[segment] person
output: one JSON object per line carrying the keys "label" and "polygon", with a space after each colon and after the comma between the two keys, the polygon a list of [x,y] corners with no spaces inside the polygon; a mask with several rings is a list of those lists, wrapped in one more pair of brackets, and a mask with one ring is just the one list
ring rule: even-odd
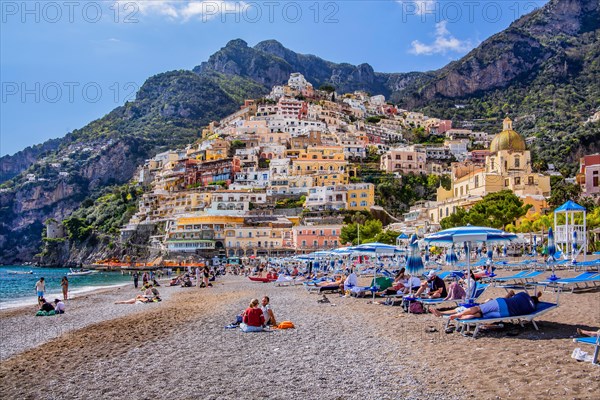
{"label": "person", "polygon": [[49,303],[42,297],[40,301],[41,301],[41,305],[40,310],[43,311],[47,312],[54,311],[54,307]]}
{"label": "person", "polygon": [[262,309],[258,308],[259,303],[258,299],[252,299],[248,308],[244,312],[242,318],[242,322],[239,327],[245,332],[259,332],[263,331],[263,327],[265,323],[264,315]]}
{"label": "person", "polygon": [[202,281],[201,276],[201,272],[199,267],[197,266],[195,270],[196,281],[196,285],[199,289],[201,286]]}
{"label": "person", "polygon": [[156,279],[153,279],[152,285],[155,287],[160,286],[161,286]]}
{"label": "person", "polygon": [[213,285],[209,283],[210,270],[208,266],[206,265],[205,265],[202,272],[203,274],[203,281],[204,287],[208,287]]}
{"label": "person", "polygon": [[292,277],[294,277],[298,276],[299,272],[298,268],[295,264],[294,266],[291,274]]}
{"label": "person", "polygon": [[59,299],[55,299],[54,302],[54,309],[56,314],[64,314],[65,312],[65,306],[64,302]]}
{"label": "person", "polygon": [[600,329],[596,331],[585,330],[578,328],[577,329],[577,334],[581,336],[596,337],[600,336]]}
{"label": "person", "polygon": [[382,291],[376,293],[377,296],[392,296],[398,294],[398,292],[403,290],[407,281],[407,277],[405,273],[405,268],[402,268],[397,274],[393,283],[392,282],[392,286]]}
{"label": "person", "polygon": [[40,277],[40,279],[36,282],[35,287],[38,299],[38,305],[42,306],[43,302],[41,301],[45,302],[44,298],[45,286],[45,282],[44,277]]}
{"label": "person", "polygon": [[504,298],[489,299],[484,303],[480,305],[468,308],[460,307],[454,310],[447,312],[441,312],[435,309],[431,309],[432,313],[437,316],[449,315],[450,320],[457,319],[488,318],[497,318],[524,315],[534,312],[541,296],[543,292],[538,292],[536,296],[531,296],[525,292],[516,293],[511,289]]}
{"label": "person", "polygon": [[275,317],[272,309],[270,303],[270,299],[267,295],[262,298],[261,304],[261,308],[264,316],[265,321],[265,325],[271,326],[275,326],[277,325]]}
{"label": "person", "polygon": [[134,271],[133,276],[134,288],[136,289],[138,288],[139,276],[137,271]]}
{"label": "person", "polygon": [[64,276],[61,281],[61,284],[63,296],[63,300],[67,300],[68,296],[68,288],[69,284],[67,276]]}
{"label": "person", "polygon": [[147,285],[149,277],[148,273],[146,272],[144,272],[142,276],[142,281],[144,286]]}
{"label": "person", "polygon": [[[448,295],[444,281],[439,277],[438,277],[436,272],[432,270],[428,273],[427,280],[423,282],[418,290],[415,295],[416,297],[435,298],[444,298]],[[422,296],[423,293],[428,286],[430,289],[428,293]]]}
{"label": "person", "polygon": [[137,295],[135,298],[127,300],[119,301],[117,301],[113,304],[139,304],[152,302],[152,300],[142,295]]}

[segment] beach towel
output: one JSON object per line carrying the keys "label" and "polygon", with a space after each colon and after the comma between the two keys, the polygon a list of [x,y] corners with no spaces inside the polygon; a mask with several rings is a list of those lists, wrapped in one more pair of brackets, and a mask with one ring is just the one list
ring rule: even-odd
{"label": "beach towel", "polygon": [[56,315],[55,311],[53,310],[47,312],[47,311],[40,310],[34,315],[37,316],[51,316]]}

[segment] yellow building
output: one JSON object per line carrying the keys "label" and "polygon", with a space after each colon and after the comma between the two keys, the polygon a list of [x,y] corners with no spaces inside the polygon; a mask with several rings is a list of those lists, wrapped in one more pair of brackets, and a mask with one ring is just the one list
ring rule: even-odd
{"label": "yellow building", "polygon": [[493,193],[503,190],[511,190],[527,203],[535,203],[526,198],[544,198],[550,196],[550,177],[532,171],[531,164],[531,154],[526,148],[525,141],[512,127],[512,121],[507,117],[503,122],[503,130],[494,137],[490,146],[490,154],[486,158],[484,168],[475,164],[461,163],[453,165],[452,172],[452,182],[450,190],[439,187],[437,193],[437,205],[429,209],[430,220],[435,223],[455,212],[457,208],[468,208],[489,193]]}
{"label": "yellow building", "polygon": [[360,183],[358,184],[354,184],[348,185],[347,202],[346,210],[357,210],[355,211],[363,210],[368,211],[371,207],[375,205],[375,200],[374,185],[370,183]]}
{"label": "yellow building", "polygon": [[215,139],[211,145],[206,149],[205,161],[214,161],[227,158],[230,145],[229,141],[222,139]]}

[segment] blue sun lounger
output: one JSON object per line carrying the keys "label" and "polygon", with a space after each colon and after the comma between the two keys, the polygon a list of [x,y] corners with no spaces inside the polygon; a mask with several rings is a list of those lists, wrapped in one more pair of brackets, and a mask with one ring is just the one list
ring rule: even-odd
{"label": "blue sun lounger", "polygon": [[[453,304],[453,303],[458,305],[459,302],[463,302],[466,300],[462,299],[446,300],[441,298],[439,299],[415,299],[420,302],[425,306],[433,306]],[[484,292],[489,286],[489,284],[485,284],[477,283],[477,287],[474,293],[474,295],[472,300],[476,301]]]}
{"label": "blue sun lounger", "polygon": [[574,285],[572,291],[581,288],[579,285],[582,284],[586,285],[583,288],[589,287],[588,284],[593,284],[593,286],[600,282],[600,273],[596,272],[584,272],[573,278],[566,278],[553,281],[548,280],[544,281],[538,282],[538,284],[553,288],[562,290],[566,287],[570,285]]}
{"label": "blue sun lounger", "polygon": [[594,346],[594,352],[593,356],[592,361],[593,364],[600,365],[599,357],[600,355],[600,336],[596,336],[598,337],[593,337],[577,338],[573,339],[574,343],[591,345]]}
{"label": "blue sun lounger", "polygon": [[531,322],[536,330],[540,330],[539,329],[534,319],[537,318],[546,313],[557,308],[559,304],[546,302],[539,302],[534,313],[525,315],[494,318],[484,318],[462,319],[458,319],[454,320],[458,327],[465,336],[469,331],[472,326],[474,329],[472,337],[475,338],[479,332],[482,325],[485,325],[500,322],[517,322],[522,326],[524,326],[524,322]]}
{"label": "blue sun lounger", "polygon": [[497,278],[499,277],[494,278],[494,282],[501,283],[506,283],[523,284],[534,281],[533,279],[544,273],[541,271],[522,271],[518,273],[510,276]]}

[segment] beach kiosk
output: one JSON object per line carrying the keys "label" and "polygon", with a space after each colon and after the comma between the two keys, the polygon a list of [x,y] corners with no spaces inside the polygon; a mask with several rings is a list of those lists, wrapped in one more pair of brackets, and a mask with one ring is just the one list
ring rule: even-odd
{"label": "beach kiosk", "polygon": [[[586,219],[586,208],[570,200],[554,210],[554,227],[555,241],[556,245],[563,254],[573,260],[583,251],[584,262],[587,250]],[[564,213],[564,220],[558,217]]]}

